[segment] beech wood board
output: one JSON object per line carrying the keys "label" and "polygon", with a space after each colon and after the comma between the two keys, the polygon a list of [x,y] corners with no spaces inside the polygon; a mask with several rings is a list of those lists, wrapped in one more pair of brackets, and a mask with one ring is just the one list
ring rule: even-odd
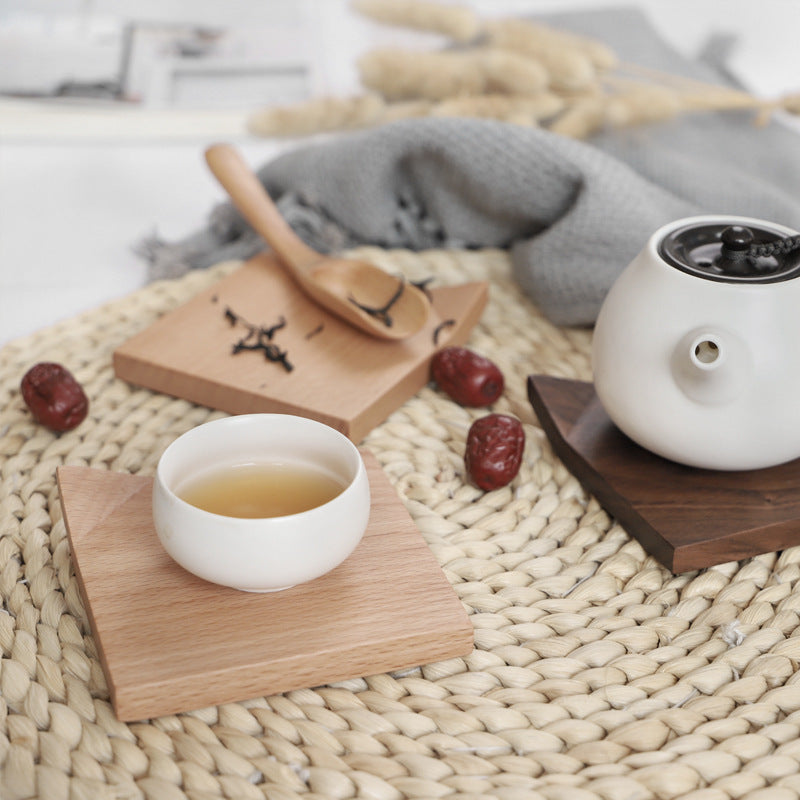
{"label": "beech wood board", "polygon": [[[488,298],[488,283],[476,282],[430,290],[433,314],[420,332],[399,342],[377,339],[341,321],[308,299],[271,254],[262,253],[121,345],[114,353],[115,375],[134,384],[233,414],[264,412],[287,413],[309,417],[328,424],[357,442],[430,380],[430,358],[440,347],[464,343],[483,312]],[[273,342],[286,353],[293,371],[287,372],[281,364],[267,361],[261,351],[232,354],[233,345],[245,334],[242,326],[233,326],[225,316],[226,307],[252,324],[270,326],[285,318],[287,326],[275,332]]]}
{"label": "beech wood board", "polygon": [[248,593],[206,582],[180,567],[162,548],[153,527],[151,509],[152,479],[78,466],[58,467],[57,477],[74,566],[117,716],[121,721],[133,721],[411,667],[468,654],[473,647],[473,628],[465,609],[375,458],[364,452],[372,495],[372,509],[367,531],[356,550],[335,570],[313,581],[275,593]]}
{"label": "beech wood board", "polygon": [[724,471],[697,469],[666,460],[637,445],[614,425],[603,409],[591,383],[534,375],[528,378],[529,400],[556,453],[590,493],[654,556],[671,571],[678,573],[738,560],[800,544],[800,460],[765,469],[745,471]]}

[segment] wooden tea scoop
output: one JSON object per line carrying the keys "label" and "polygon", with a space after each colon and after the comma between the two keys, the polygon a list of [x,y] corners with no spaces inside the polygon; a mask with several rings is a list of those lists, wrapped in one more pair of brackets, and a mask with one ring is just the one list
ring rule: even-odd
{"label": "wooden tea scoop", "polygon": [[238,151],[229,145],[217,144],[206,149],[206,160],[212,172],[229,195],[234,204],[253,227],[267,242],[304,292],[318,304],[350,324],[376,337],[393,340],[406,338],[420,330],[430,314],[430,304],[424,292],[400,277],[393,276],[373,264],[357,260],[325,256],[308,247],[294,232],[283,218],[256,175],[251,171]]}

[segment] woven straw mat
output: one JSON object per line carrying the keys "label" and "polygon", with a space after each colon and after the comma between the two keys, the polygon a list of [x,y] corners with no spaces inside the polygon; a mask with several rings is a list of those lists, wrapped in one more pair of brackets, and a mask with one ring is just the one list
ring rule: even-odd
{"label": "woven straw mat", "polygon": [[[493,410],[519,416],[528,438],[521,472],[509,487],[485,494],[465,481],[462,456],[469,423],[487,411],[461,408],[430,383],[360,443],[376,454],[474,622],[476,648],[469,657],[130,724],[116,721],[72,567],[54,474],[62,463],[152,476],[159,454],[179,434],[221,413],[128,385],[114,377],[110,358],[114,347],[237,266],[231,263],[150,286],[130,296],[12,343],[0,351],[0,596],[0,797],[57,800],[219,798],[284,800],[442,798],[458,799],[637,800],[664,798],[781,800],[800,797],[800,688],[795,670],[800,654],[800,548],[676,576],[662,567],[618,526],[555,457],[527,401],[525,379],[534,372],[589,380],[589,331],[556,329],[520,294],[503,252],[389,252],[363,247],[360,253],[415,280],[434,275],[439,285],[487,278],[491,286],[489,305],[468,344],[500,365],[508,386]],[[24,370],[40,359],[58,361],[71,369],[90,395],[90,417],[74,431],[58,436],[33,423],[17,389]]]}

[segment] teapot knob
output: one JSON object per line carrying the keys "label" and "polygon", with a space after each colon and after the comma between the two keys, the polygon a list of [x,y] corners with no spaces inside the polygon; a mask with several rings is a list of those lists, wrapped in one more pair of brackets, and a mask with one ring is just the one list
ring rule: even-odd
{"label": "teapot knob", "polygon": [[723,250],[727,255],[731,251],[737,252],[748,250],[754,241],[754,237],[752,231],[746,227],[736,225],[725,228],[722,232],[721,237]]}
{"label": "teapot knob", "polygon": [[747,227],[735,225],[724,229],[721,234],[721,247],[720,252],[714,263],[718,267],[731,274],[748,274],[751,270],[751,265],[749,257],[750,248],[754,240],[753,232]]}

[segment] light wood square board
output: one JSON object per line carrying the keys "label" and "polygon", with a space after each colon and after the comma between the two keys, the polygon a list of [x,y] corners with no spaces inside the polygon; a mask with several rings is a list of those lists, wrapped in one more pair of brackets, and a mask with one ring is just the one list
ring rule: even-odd
{"label": "light wood square board", "polygon": [[[422,331],[403,341],[379,340],[355,329],[331,315],[308,299],[270,254],[262,253],[121,345],[114,353],[115,375],[134,384],[233,414],[264,412],[299,414],[326,423],[357,442],[430,380],[430,358],[441,346],[465,343],[488,300],[488,283],[480,282],[431,289],[432,314]],[[267,361],[261,352],[243,352],[232,356],[232,347],[245,333],[241,326],[233,326],[224,314],[227,307],[252,324],[270,326],[285,318],[286,326],[275,332],[273,341],[287,356],[294,369],[287,371],[279,364]]]}
{"label": "light wood square board", "polygon": [[372,496],[372,510],[366,534],[352,555],[333,571],[313,581],[276,593],[247,593],[209,583],[182,569],[162,548],[152,525],[150,478],[75,466],[58,467],[57,477],[74,567],[101,659],[115,712],[121,721],[133,721],[411,667],[471,653],[474,631],[465,609],[375,458],[364,452]]}

